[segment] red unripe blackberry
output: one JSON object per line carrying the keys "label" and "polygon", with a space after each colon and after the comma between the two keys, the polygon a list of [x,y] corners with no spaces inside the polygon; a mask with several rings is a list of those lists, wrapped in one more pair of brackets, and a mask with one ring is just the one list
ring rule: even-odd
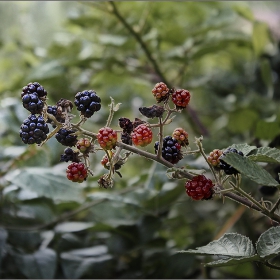
{"label": "red unripe blackberry", "polygon": [[212,198],[213,193],[213,189],[214,185],[212,181],[209,179],[208,179],[203,175],[200,175],[193,177],[192,180],[186,182],[185,186],[186,190],[186,192],[192,199],[197,200],[207,200]]}
{"label": "red unripe blackberry", "polygon": [[132,141],[135,146],[139,146],[143,147],[146,146],[152,142],[153,134],[151,129],[144,124],[141,124],[135,128],[131,135]]}
{"label": "red unripe blackberry", "polygon": [[188,137],[188,133],[182,128],[176,128],[173,132],[172,137],[178,141],[182,146],[186,146],[189,145]]}
{"label": "red unripe blackberry", "polygon": [[91,148],[91,144],[90,139],[86,138],[83,138],[79,139],[76,145],[79,150],[83,153],[85,153],[89,152],[89,151]]}
{"label": "red unripe blackberry", "polygon": [[[109,167],[105,165],[109,162],[109,160],[107,154],[105,154],[101,160],[101,164],[102,164],[104,168],[109,169]],[[115,156],[114,155],[113,151],[111,154],[111,157]]]}
{"label": "red unripe blackberry", "polygon": [[25,120],[24,121],[22,125],[21,125],[19,133],[22,140],[25,144],[35,144],[33,143],[39,144],[44,141],[47,137],[47,133],[49,133],[49,129],[47,124],[45,122],[43,117],[41,116],[36,117],[36,115],[31,115]]}
{"label": "red unripe blackberry", "polygon": [[218,149],[215,149],[211,152],[210,152],[209,156],[207,158],[208,161],[212,166],[217,167],[220,163],[219,157],[220,159],[220,157],[223,153],[223,151]]}
{"label": "red unripe blackberry", "polygon": [[229,153],[236,153],[242,156],[244,156],[244,154],[240,151],[234,148],[229,148],[223,152],[219,159],[220,163],[219,166],[223,171],[224,169],[225,174],[230,175],[235,175],[239,173],[240,172],[233,167],[224,161],[223,158],[224,157]]}
{"label": "red unripe blackberry", "polygon": [[152,91],[153,94],[156,99],[157,102],[159,103],[168,99],[169,95],[169,89],[165,83],[161,82],[158,82],[154,87]]}
{"label": "red unripe blackberry", "polygon": [[177,89],[172,95],[172,100],[174,104],[175,104],[177,109],[182,109],[186,108],[186,107],[189,103],[190,102],[190,98],[191,96],[189,91],[184,89]]}
{"label": "red unripe blackberry", "polygon": [[[183,156],[181,152],[181,146],[175,138],[174,140],[171,136],[167,136],[163,138],[162,155],[163,158],[169,162],[173,164],[175,164],[179,162],[183,157]],[[154,146],[155,150],[155,153],[157,153],[159,146],[159,142],[157,141]]]}
{"label": "red unripe blackberry", "polygon": [[88,176],[88,172],[86,167],[85,167],[84,163],[80,163],[74,162],[67,167],[66,172],[67,178],[72,181],[75,182],[81,183],[86,180],[87,176]]}
{"label": "red unripe blackberry", "polygon": [[81,112],[81,115],[83,115],[87,118],[91,117],[93,114],[101,109],[101,100],[99,96],[97,96],[96,92],[93,90],[84,90],[86,91],[78,92],[75,96],[74,104],[76,105],[77,109],[77,110]]}
{"label": "red unripe blackberry", "polygon": [[75,152],[70,148],[69,147],[64,150],[64,154],[61,155],[60,161],[63,162],[69,162],[67,161],[76,162],[80,162],[80,159],[78,158],[79,152]]}
{"label": "red unripe blackberry", "polygon": [[56,133],[55,138],[56,138],[58,142],[60,142],[62,145],[72,147],[70,146],[75,146],[78,140],[76,135],[72,134],[75,133],[75,130],[68,130],[64,128],[62,128]]}
{"label": "red unripe blackberry", "polygon": [[97,139],[100,146],[105,150],[110,150],[114,148],[115,148],[117,140],[117,132],[111,128],[109,127],[104,127],[100,129],[97,135]]}

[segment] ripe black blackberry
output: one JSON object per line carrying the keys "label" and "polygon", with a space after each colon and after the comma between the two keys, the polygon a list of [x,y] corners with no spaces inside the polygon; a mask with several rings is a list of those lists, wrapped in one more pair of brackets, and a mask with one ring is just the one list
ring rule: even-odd
{"label": "ripe black blackberry", "polygon": [[[166,136],[163,140],[162,153],[162,157],[169,162],[173,164],[175,164],[179,162],[183,157],[182,153],[181,152],[181,146],[176,139],[175,139],[170,136]],[[155,153],[157,153],[159,145],[159,142],[157,141],[154,146],[155,150]]]}
{"label": "ripe black blackberry", "polygon": [[101,103],[100,105],[101,100],[99,96],[97,96],[96,92],[92,90],[84,90],[86,91],[78,92],[75,96],[74,104],[76,105],[77,109],[77,110],[81,112],[81,115],[83,115],[88,118],[92,116],[93,114],[101,109]]}
{"label": "ripe black blackberry", "polygon": [[33,143],[39,144],[44,141],[47,137],[47,133],[49,133],[49,129],[47,124],[45,122],[43,117],[41,116],[35,117],[37,116],[32,114],[25,120],[24,121],[20,128],[20,129],[19,133],[22,140],[25,144],[35,144]]}
{"label": "ripe black blackberry", "polygon": [[26,86],[22,88],[21,98],[22,98],[23,107],[29,111],[33,114],[41,114],[44,106],[44,102],[46,98],[47,92],[39,83],[35,82],[34,83],[30,83]]}
{"label": "ripe black blackberry", "polygon": [[228,175],[235,175],[239,173],[239,171],[234,168],[223,160],[223,156],[224,157],[229,153],[236,153],[242,156],[244,156],[244,154],[240,151],[234,148],[227,148],[229,149],[225,150],[219,158],[220,163],[219,165],[220,169],[224,170],[224,172]]}
{"label": "ripe black blackberry", "polygon": [[[48,105],[47,109],[47,113],[48,113],[54,116],[58,122],[63,123],[65,123],[65,116],[62,114],[61,109],[60,111],[56,105],[53,105],[55,106]],[[48,117],[47,123],[52,123],[53,121],[49,118]]]}
{"label": "ripe black blackberry", "polygon": [[78,141],[77,136],[73,134],[76,131],[72,130],[68,130],[66,129],[62,128],[56,133],[55,138],[58,139],[56,140],[62,144],[62,145],[72,147],[70,146],[75,146]]}
{"label": "ripe black blackberry", "polygon": [[61,155],[60,161],[63,162],[69,162],[67,161],[77,162],[77,163],[81,161],[79,160],[78,156],[79,152],[75,152],[70,148],[69,147],[64,150],[64,154]]}

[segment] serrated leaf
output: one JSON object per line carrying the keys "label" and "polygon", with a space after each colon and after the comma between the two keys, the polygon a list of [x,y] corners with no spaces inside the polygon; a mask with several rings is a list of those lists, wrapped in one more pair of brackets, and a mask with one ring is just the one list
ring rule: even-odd
{"label": "serrated leaf", "polygon": [[257,254],[249,257],[237,258],[233,258],[221,259],[216,261],[210,262],[205,264],[206,267],[219,267],[224,266],[237,265],[243,263],[255,261],[260,260],[260,258]]}
{"label": "serrated leaf", "polygon": [[26,168],[14,171],[7,174],[5,178],[12,183],[17,186],[31,191],[36,193],[40,197],[45,197],[53,199],[53,200],[70,201],[82,202],[83,200],[82,194],[79,190],[77,184],[70,183],[64,176],[60,174],[55,174],[53,168],[37,168],[33,167],[31,168]]}
{"label": "serrated leaf", "polygon": [[234,148],[237,149],[237,150],[242,152],[245,156],[247,155],[254,150],[258,148],[255,146],[251,146],[246,143],[242,144],[234,144],[230,146],[230,148]]}
{"label": "serrated leaf", "polygon": [[253,161],[261,162],[274,163],[280,163],[280,150],[276,148],[265,147],[261,147],[261,148],[256,149],[253,153],[248,156],[249,159]]}
{"label": "serrated leaf", "polygon": [[276,226],[278,227],[273,227],[263,233],[259,238],[256,244],[256,248],[259,255],[263,258],[271,258],[279,254],[280,252],[280,226]]}
{"label": "serrated leaf", "polygon": [[255,182],[261,185],[272,186],[278,186],[279,184],[267,171],[254,162],[252,161],[248,158],[235,153],[228,153],[227,155],[223,157],[223,160],[227,163],[232,166],[242,174]]}
{"label": "serrated leaf", "polygon": [[183,253],[193,254],[206,255],[219,255],[231,257],[250,257],[255,255],[255,250],[253,245],[251,241],[248,237],[238,234],[234,233],[226,233],[219,239],[211,242],[205,246],[199,247],[194,250],[190,249],[191,250],[181,251]]}

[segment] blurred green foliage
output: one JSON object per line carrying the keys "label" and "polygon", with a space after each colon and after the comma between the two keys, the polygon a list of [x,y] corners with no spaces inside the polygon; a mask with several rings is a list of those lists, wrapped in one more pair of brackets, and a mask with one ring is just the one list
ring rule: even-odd
{"label": "blurred green foliage", "polygon": [[[169,134],[177,127],[184,127],[189,133],[190,146],[195,149],[194,138],[203,135],[206,153],[215,148],[224,148],[234,143],[244,143],[267,146],[273,139],[277,148],[277,136],[280,132],[280,117],[278,110],[280,95],[279,79],[280,69],[279,41],[271,34],[267,23],[256,20],[249,6],[244,2],[118,2],[114,3],[122,17],[147,47],[146,51],[113,12],[111,3],[105,2],[39,2],[21,2],[8,1],[0,3],[0,136],[0,175],[1,197],[0,220],[0,278],[235,278],[280,278],[274,271],[253,263],[205,270],[200,263],[204,261],[191,255],[178,254],[178,251],[204,245],[212,240],[235,213],[237,205],[228,200],[224,202],[217,197],[210,201],[193,202],[185,195],[184,182],[171,180],[165,176],[165,168],[135,155],[129,161],[138,163],[124,165],[121,171],[124,178],[117,178],[113,189],[108,190],[98,189],[97,180],[105,171],[100,164],[101,154],[93,155],[91,162],[95,175],[80,185],[68,182],[64,174],[67,163],[59,163],[59,156],[64,148],[53,138],[42,147],[24,145],[18,135],[19,127],[28,114],[22,107],[20,99],[21,88],[30,82],[36,81],[42,84],[48,92],[48,104],[53,105],[60,97],[73,100],[76,92],[87,89],[94,89],[102,99],[102,110],[96,114],[85,124],[85,128],[96,132],[106,121],[111,97],[118,103],[122,103],[119,111],[115,114],[112,126],[117,129],[118,117],[142,117],[138,110],[139,106],[149,106],[155,103],[151,91],[155,83],[165,78],[172,87],[189,89],[192,95],[190,109],[184,111],[173,120],[172,124],[165,128],[165,135]],[[267,219],[246,209],[242,217],[228,231],[237,232],[249,236],[254,242],[271,224]],[[201,158],[188,156],[181,163],[195,169],[207,168]],[[244,180],[244,187],[260,198],[257,186]],[[147,50],[160,69],[163,78],[147,55]],[[153,152],[152,145],[146,149]]]}

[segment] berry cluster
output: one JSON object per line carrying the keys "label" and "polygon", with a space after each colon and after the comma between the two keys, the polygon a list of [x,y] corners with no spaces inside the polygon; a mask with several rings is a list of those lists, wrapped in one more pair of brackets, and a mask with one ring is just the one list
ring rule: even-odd
{"label": "berry cluster", "polygon": [[182,128],[176,128],[173,132],[172,137],[178,141],[182,146],[186,146],[189,145],[188,137],[188,133]]}
{"label": "berry cluster", "polygon": [[26,86],[22,88],[21,98],[22,98],[23,107],[29,111],[33,114],[41,114],[44,107],[44,101],[46,100],[47,92],[38,82],[33,82],[35,83],[30,83]]}
{"label": "berry cluster", "polygon": [[74,103],[76,106],[78,111],[80,111],[83,116],[87,118],[91,117],[93,114],[101,109],[101,100],[99,96],[97,96],[96,92],[92,90],[84,90],[86,91],[79,92],[75,95],[75,99]]}
{"label": "berry cluster", "polygon": [[49,129],[42,116],[31,115],[25,120],[24,121],[22,125],[21,125],[19,133],[22,140],[25,144],[35,144],[33,143],[39,144],[43,142],[47,137],[47,133],[49,133]]}
{"label": "berry cluster", "polygon": [[100,129],[97,135],[98,142],[101,147],[105,150],[111,150],[115,148],[117,140],[117,132],[111,128],[109,127],[104,127]]}
{"label": "berry cluster", "polygon": [[67,177],[70,181],[81,183],[87,179],[88,173],[87,169],[84,164],[85,163],[81,163],[73,162],[68,167],[66,171]]}
{"label": "berry cluster", "polygon": [[77,141],[78,141],[77,136],[74,134],[75,132],[76,131],[71,129],[71,130],[63,128],[62,128],[56,133],[55,137],[59,143],[63,144],[62,145],[71,147],[76,145]]}
{"label": "berry cluster", "polygon": [[[163,138],[162,153],[162,157],[169,162],[173,164],[175,164],[179,162],[183,157],[183,156],[181,152],[181,146],[178,141],[170,136],[167,136]],[[156,155],[157,154],[159,147],[159,141],[157,141],[154,146],[155,150]]]}
{"label": "berry cluster", "polygon": [[193,179],[189,181],[187,181],[185,185],[186,191],[187,194],[194,200],[207,200],[212,198],[213,192],[213,186],[214,186],[213,182],[209,179],[208,179],[203,175],[200,175],[193,177]]}
{"label": "berry cluster", "polygon": [[210,153],[208,157],[207,156],[207,160],[212,166],[216,167],[219,166],[220,162],[219,158],[220,158],[223,153],[223,151],[218,149],[215,149],[211,152]]}
{"label": "berry cluster", "polygon": [[131,135],[133,144],[136,146],[140,146],[142,147],[146,146],[152,142],[153,134],[151,129],[144,124],[141,124],[134,129]]}

